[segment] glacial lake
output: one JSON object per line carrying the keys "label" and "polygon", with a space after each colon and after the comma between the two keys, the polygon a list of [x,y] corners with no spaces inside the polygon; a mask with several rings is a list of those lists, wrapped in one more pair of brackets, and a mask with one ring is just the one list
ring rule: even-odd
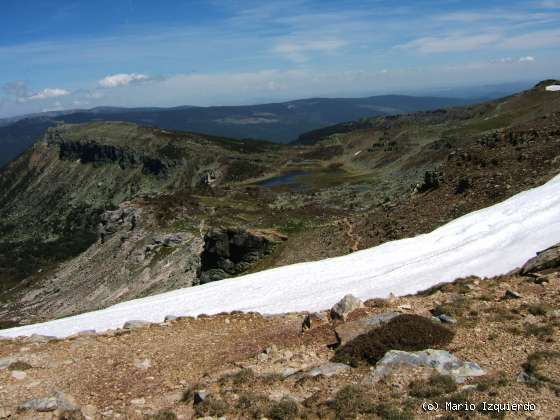
{"label": "glacial lake", "polygon": [[298,170],[289,171],[277,176],[270,178],[257,182],[257,185],[264,187],[270,188],[280,186],[287,186],[294,191],[301,191],[309,188],[308,186],[300,184],[297,179],[299,177],[309,175],[310,173],[306,171]]}

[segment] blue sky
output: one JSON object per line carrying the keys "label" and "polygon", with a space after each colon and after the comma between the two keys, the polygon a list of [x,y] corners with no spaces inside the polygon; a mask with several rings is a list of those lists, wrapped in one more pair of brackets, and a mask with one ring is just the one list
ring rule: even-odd
{"label": "blue sky", "polygon": [[560,77],[560,0],[512,1],[478,1],[289,0],[277,1],[230,0],[118,0],[75,1],[69,0],[3,0],[0,18],[0,117],[40,111],[109,105],[120,106],[156,106],[241,104],[315,96],[363,96],[376,93],[401,92],[452,86]]}

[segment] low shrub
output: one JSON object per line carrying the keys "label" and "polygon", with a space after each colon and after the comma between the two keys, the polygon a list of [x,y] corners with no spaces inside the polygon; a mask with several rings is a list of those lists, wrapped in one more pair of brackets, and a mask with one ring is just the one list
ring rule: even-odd
{"label": "low shrub", "polygon": [[294,419],[298,416],[299,410],[297,403],[293,399],[285,398],[280,401],[271,403],[268,413],[268,417],[272,420],[289,420]]}
{"label": "low shrub", "polygon": [[210,416],[224,416],[229,410],[229,405],[222,400],[212,395],[208,395],[203,401],[199,403],[194,405],[196,415],[201,417]]}
{"label": "low shrub", "polygon": [[553,326],[550,324],[539,325],[533,324],[528,324],[525,328],[525,334],[528,336],[535,336],[540,338],[547,337],[551,336],[553,334],[554,330]]}
{"label": "low shrub", "polygon": [[426,380],[418,380],[412,381],[409,385],[409,395],[419,398],[431,398],[457,391],[457,386],[453,378],[448,375],[435,374]]}
{"label": "low shrub", "polygon": [[249,368],[244,368],[232,374],[227,374],[221,377],[219,381],[222,385],[230,382],[236,385],[240,385],[251,381],[255,378],[255,374],[253,370]]}
{"label": "low shrub", "polygon": [[164,409],[159,411],[155,414],[150,415],[146,415],[144,418],[147,420],[176,420],[177,416],[173,411]]}
{"label": "low shrub", "polygon": [[343,419],[350,418],[355,418],[358,414],[371,413],[375,412],[375,404],[368,396],[363,387],[356,385],[347,385],[338,391],[333,401],[332,406],[336,413],[337,418]]}
{"label": "low shrub", "polygon": [[454,332],[440,324],[434,322],[427,318],[416,315],[399,315],[381,327],[359,336],[337,350],[333,361],[350,364],[355,366],[363,362],[374,364],[384,356],[386,352],[392,350],[415,351],[431,348],[440,348],[449,344],[454,336]]}
{"label": "low shrub", "polygon": [[551,372],[555,371],[548,368],[551,365],[558,365],[560,362],[560,352],[554,351],[539,351],[541,352],[536,352],[529,355],[526,362],[522,366],[525,372],[534,379],[539,382],[545,382],[553,385],[560,386],[560,377],[553,377]]}
{"label": "low shrub", "polygon": [[537,304],[533,304],[529,305],[527,309],[529,313],[535,316],[542,316],[547,315],[547,314],[551,309],[548,305],[539,303]]}
{"label": "low shrub", "polygon": [[269,399],[265,396],[248,392],[240,395],[238,400],[237,407],[243,414],[248,416],[251,418],[259,419],[266,416],[268,412],[270,403]]}

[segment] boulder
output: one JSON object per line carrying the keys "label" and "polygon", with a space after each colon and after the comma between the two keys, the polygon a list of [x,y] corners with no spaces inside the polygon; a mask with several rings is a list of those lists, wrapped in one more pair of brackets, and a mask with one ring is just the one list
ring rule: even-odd
{"label": "boulder", "polygon": [[307,330],[315,328],[326,323],[328,323],[328,318],[326,314],[318,312],[307,314],[303,322],[302,327],[303,330]]}
{"label": "boulder", "polygon": [[522,298],[522,295],[517,292],[510,289],[507,289],[505,293],[503,298],[506,299],[518,299]]}
{"label": "boulder", "polygon": [[391,374],[393,370],[403,366],[432,368],[440,374],[450,376],[458,383],[463,383],[467,377],[476,377],[485,375],[485,371],[481,369],[479,365],[473,362],[466,362],[459,359],[450,353],[444,350],[437,350],[430,349],[422,351],[410,352],[392,350],[386,353],[384,357],[377,363],[367,382],[375,383]]}
{"label": "boulder", "polygon": [[130,320],[132,321],[127,321],[123,326],[124,329],[131,330],[147,327],[147,326],[151,325],[151,323],[146,321],[138,320]]}
{"label": "boulder", "polygon": [[[18,408],[20,411],[33,410],[40,412],[49,412],[57,410],[59,408],[64,409],[65,401],[62,399],[65,397],[64,393],[57,393],[55,395],[43,398],[38,398],[29,400],[21,404]],[[58,399],[60,395],[61,399]]]}
{"label": "boulder", "polygon": [[49,342],[57,339],[57,337],[39,335],[37,334],[32,334],[32,335],[25,339],[24,341],[27,343],[47,343]]}
{"label": "boulder", "polygon": [[355,310],[364,307],[364,305],[362,301],[354,296],[349,294],[342,298],[339,302],[334,305],[331,310],[331,317],[334,319],[340,319],[345,320],[348,315]]}
{"label": "boulder", "polygon": [[542,271],[553,268],[560,267],[560,243],[553,246],[537,253],[537,256],[527,261],[520,270],[521,274],[528,274],[536,272]]}
{"label": "boulder", "polygon": [[452,324],[456,324],[457,322],[457,320],[450,316],[446,314],[440,314],[442,315],[438,315],[436,318],[443,323]]}
{"label": "boulder", "polygon": [[329,377],[334,376],[351,369],[348,365],[341,363],[337,363],[329,362],[324,364],[317,367],[311,369],[304,373],[305,376],[310,377],[314,377],[322,375],[322,376]]}
{"label": "boulder", "polygon": [[193,396],[194,400],[194,404],[198,404],[203,402],[209,395],[209,393],[205,390],[199,390],[195,391]]}
{"label": "boulder", "polygon": [[144,359],[142,360],[138,359],[134,359],[133,364],[136,368],[143,370],[146,370],[150,368],[151,366],[151,360],[149,359]]}
{"label": "boulder", "polygon": [[17,380],[22,380],[26,378],[27,376],[26,372],[22,371],[14,370],[11,374],[12,378],[16,379]]}
{"label": "boulder", "polygon": [[374,315],[359,319],[355,321],[348,322],[340,325],[335,328],[335,331],[340,345],[344,345],[358,336],[366,333],[388,322],[400,314],[399,312],[391,311],[382,314]]}

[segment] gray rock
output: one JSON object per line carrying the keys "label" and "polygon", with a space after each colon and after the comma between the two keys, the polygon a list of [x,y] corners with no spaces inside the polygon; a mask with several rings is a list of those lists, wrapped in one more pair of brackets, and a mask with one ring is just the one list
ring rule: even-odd
{"label": "gray rock", "polygon": [[33,334],[24,340],[27,343],[47,343],[49,342],[57,339],[57,337],[50,336],[46,336],[35,334]]}
{"label": "gray rock", "polygon": [[537,253],[537,256],[527,261],[520,270],[521,274],[527,274],[542,271],[560,266],[560,243],[553,246]]}
{"label": "gray rock", "polygon": [[522,298],[522,295],[517,292],[510,289],[507,289],[504,295],[504,299],[518,299]]}
{"label": "gray rock", "polygon": [[71,411],[80,410],[80,406],[72,395],[67,394],[63,391],[58,391],[55,395],[57,402],[57,407],[65,411]]}
{"label": "gray rock", "polygon": [[14,370],[11,374],[12,378],[16,379],[17,380],[22,380],[26,378],[27,377],[27,373],[23,371]]}
{"label": "gray rock", "polygon": [[208,397],[209,393],[205,390],[198,390],[194,392],[194,404],[198,404],[201,403]]}
{"label": "gray rock", "polygon": [[18,360],[16,357],[12,356],[6,356],[8,357],[0,358],[0,370],[8,368],[10,365]]}
{"label": "gray rock", "polygon": [[305,330],[311,329],[323,324],[328,323],[328,318],[326,314],[318,312],[307,314],[304,320],[302,325],[302,329]]}
{"label": "gray rock", "polygon": [[295,374],[299,371],[297,368],[284,368],[281,373],[284,378],[290,377],[291,376]]}
{"label": "gray rock", "polygon": [[440,314],[442,315],[437,316],[437,319],[441,321],[443,323],[451,324],[455,324],[458,322],[454,318],[450,316],[445,314]]}
{"label": "gray rock", "polygon": [[172,315],[166,315],[164,319],[165,322],[174,321],[178,320],[179,318],[178,316]]}
{"label": "gray rock", "polygon": [[134,359],[133,364],[136,368],[143,370],[146,370],[151,367],[151,360],[149,359],[144,359],[142,360],[138,359]]}
{"label": "gray rock", "polygon": [[364,307],[364,305],[362,301],[354,296],[349,294],[342,298],[339,302],[334,305],[331,310],[331,315],[333,319],[341,319],[345,320],[348,314],[357,309]]}
{"label": "gray rock", "polygon": [[86,405],[81,408],[81,412],[82,414],[86,419],[87,420],[94,420],[97,414],[97,409],[95,406],[91,405]]}
{"label": "gray rock", "polygon": [[151,325],[153,323],[149,322],[140,320],[130,320],[132,321],[127,321],[123,326],[124,329],[132,330],[146,327]]}
{"label": "gray rock", "polygon": [[315,377],[321,375],[328,377],[334,376],[351,369],[348,365],[341,363],[337,363],[329,362],[320,366],[313,368],[306,372],[305,371],[305,376],[311,377]]}
{"label": "gray rock", "polygon": [[335,330],[340,345],[343,345],[360,335],[365,334],[376,328],[377,328],[401,314],[397,312],[391,311],[382,314],[369,316],[364,318],[342,324],[336,327]]}
{"label": "gray rock", "polygon": [[401,366],[406,365],[431,368],[435,369],[438,373],[452,376],[457,383],[463,383],[467,377],[485,376],[485,371],[481,369],[479,365],[473,362],[468,362],[462,361],[447,351],[429,349],[423,351],[409,352],[394,350],[389,351],[385,355],[376,365],[369,379],[370,383],[375,383],[392,373],[395,368]]}
{"label": "gray rock", "polygon": [[32,399],[25,402],[19,406],[19,409],[23,411],[28,410],[34,410],[40,412],[47,412],[57,410],[58,406],[57,398],[53,396],[40,399]]}
{"label": "gray rock", "polygon": [[140,398],[136,398],[131,400],[130,402],[132,405],[141,406],[142,406],[146,403],[145,398],[141,397]]}

